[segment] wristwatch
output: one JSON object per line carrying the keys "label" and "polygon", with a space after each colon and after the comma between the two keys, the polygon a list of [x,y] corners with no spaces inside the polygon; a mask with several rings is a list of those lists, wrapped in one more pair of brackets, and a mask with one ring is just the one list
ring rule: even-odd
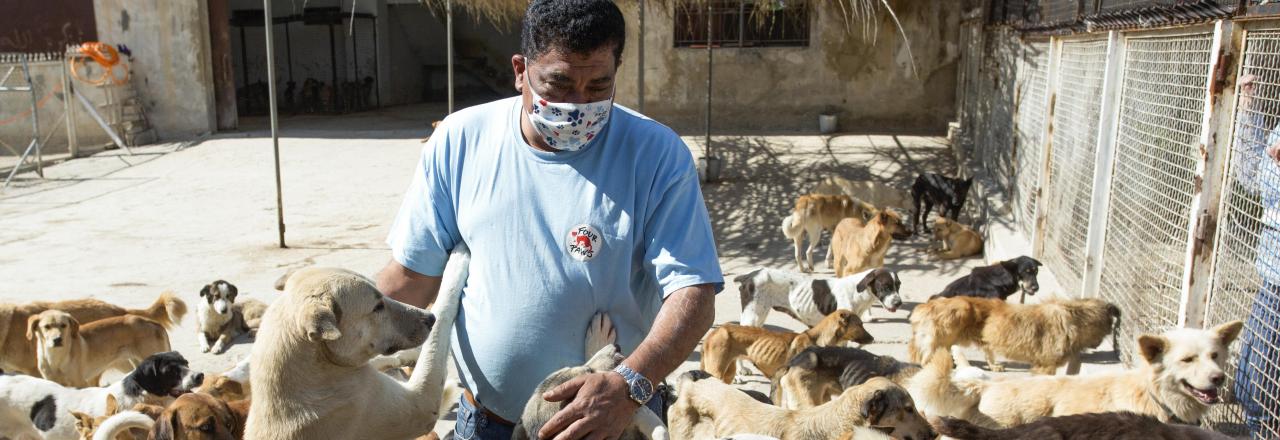
{"label": "wristwatch", "polygon": [[643,406],[654,396],[654,387],[651,381],[642,375],[623,364],[619,364],[613,371],[621,375],[628,384],[629,396],[632,400]]}

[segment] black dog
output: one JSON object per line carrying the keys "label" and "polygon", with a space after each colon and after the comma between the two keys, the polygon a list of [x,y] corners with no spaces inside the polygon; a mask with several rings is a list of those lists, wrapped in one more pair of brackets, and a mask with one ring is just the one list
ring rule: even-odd
{"label": "black dog", "polygon": [[928,216],[935,204],[941,208],[941,215],[956,221],[967,198],[967,194],[972,183],[972,178],[964,179],[949,178],[935,173],[926,173],[918,176],[912,186],[911,190],[914,206],[913,217],[913,231],[930,232],[927,224]]}
{"label": "black dog", "polygon": [[955,280],[946,286],[941,293],[930,297],[931,300],[940,297],[948,298],[958,296],[966,296],[988,298],[998,298],[1004,301],[1021,287],[1022,291],[1029,295],[1035,295],[1039,287],[1037,277],[1039,268],[1043,263],[1028,256],[1022,256],[1009,260],[1001,261],[993,265],[975,268],[967,275]]}
{"label": "black dog", "polygon": [[1204,430],[1194,426],[1165,424],[1153,417],[1129,412],[1107,412],[1043,418],[1030,423],[1010,428],[997,430],[980,427],[966,421],[945,417],[934,423],[937,431],[946,436],[962,440],[975,439],[991,440],[1018,439],[1104,440],[1186,440],[1199,439],[1210,440],[1231,438],[1224,435]]}

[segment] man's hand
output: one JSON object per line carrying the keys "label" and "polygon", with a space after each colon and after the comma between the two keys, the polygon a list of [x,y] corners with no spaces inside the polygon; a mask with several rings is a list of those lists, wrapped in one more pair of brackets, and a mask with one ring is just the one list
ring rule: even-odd
{"label": "man's hand", "polygon": [[610,440],[619,438],[625,429],[631,425],[635,414],[640,405],[629,397],[629,386],[620,374],[613,372],[603,372],[579,376],[543,394],[543,398],[550,402],[571,401],[568,405],[558,412],[545,424],[537,435],[540,439],[571,440],[583,439],[594,440]]}

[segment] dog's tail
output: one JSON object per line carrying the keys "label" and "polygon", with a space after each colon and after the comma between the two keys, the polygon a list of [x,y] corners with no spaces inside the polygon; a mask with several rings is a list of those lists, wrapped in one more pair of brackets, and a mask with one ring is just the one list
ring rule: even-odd
{"label": "dog's tail", "polygon": [[297,269],[290,269],[288,270],[274,281],[273,288],[278,291],[283,291],[289,278],[295,273]]}
{"label": "dog's tail", "polygon": [[93,440],[113,440],[120,434],[132,429],[151,430],[155,422],[146,415],[136,411],[124,411],[107,418],[96,430],[93,436]]}
{"label": "dog's tail", "polygon": [[185,302],[179,298],[171,291],[165,291],[154,301],[152,305],[145,309],[127,310],[128,313],[144,317],[157,322],[167,329],[171,329],[179,324],[187,312],[187,306]]}
{"label": "dog's tail", "polygon": [[980,439],[990,439],[997,440],[1007,438],[999,431],[990,429],[979,426],[964,420],[950,417],[941,417],[931,421],[936,431],[942,435],[959,440]]}
{"label": "dog's tail", "polygon": [[1119,307],[1112,303],[1107,303],[1107,311],[1112,319],[1112,336],[1113,350],[1118,354],[1120,351],[1120,347],[1118,343],[1119,335],[1121,327],[1121,311]]}
{"label": "dog's tail", "polygon": [[802,224],[798,220],[796,215],[794,212],[784,217],[781,225],[781,229],[784,234],[784,236],[793,240],[803,232]]}
{"label": "dog's tail", "polygon": [[740,306],[744,309],[755,297],[755,285],[754,278],[764,269],[761,267],[741,275],[734,277],[733,281],[739,285]]}

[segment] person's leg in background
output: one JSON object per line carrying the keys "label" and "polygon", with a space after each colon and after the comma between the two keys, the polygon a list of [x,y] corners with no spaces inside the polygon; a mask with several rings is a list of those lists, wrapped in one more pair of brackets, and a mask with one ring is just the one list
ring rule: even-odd
{"label": "person's leg in background", "polygon": [[1244,409],[1246,425],[1254,439],[1270,439],[1280,437],[1280,421],[1276,417],[1280,412],[1280,361],[1277,357],[1280,353],[1280,285],[1265,281],[1249,314],[1242,337],[1241,353],[1234,391],[1237,399]]}

